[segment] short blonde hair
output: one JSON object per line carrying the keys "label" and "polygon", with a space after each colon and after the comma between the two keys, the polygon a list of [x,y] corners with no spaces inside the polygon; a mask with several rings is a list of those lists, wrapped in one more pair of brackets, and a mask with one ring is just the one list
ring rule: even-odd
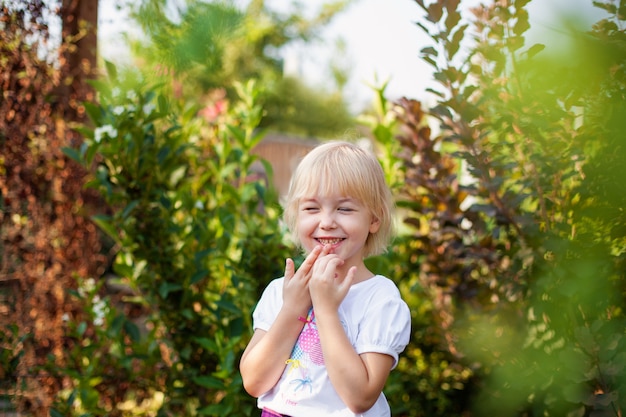
{"label": "short blonde hair", "polygon": [[[324,195],[335,193],[357,199],[369,208],[372,214],[380,223],[378,231],[368,236],[364,249],[364,257],[385,253],[394,232],[393,217],[394,203],[381,166],[375,155],[350,142],[338,141],[330,141],[317,146],[304,157],[297,167],[292,177],[286,201],[283,217],[290,231],[295,232],[299,208],[299,203],[301,199],[318,193]],[[296,243],[300,246],[300,240],[298,236],[293,236]]]}

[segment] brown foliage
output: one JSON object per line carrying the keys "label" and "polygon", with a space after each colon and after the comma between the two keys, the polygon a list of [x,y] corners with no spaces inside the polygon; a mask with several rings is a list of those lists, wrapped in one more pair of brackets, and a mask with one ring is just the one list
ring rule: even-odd
{"label": "brown foliage", "polygon": [[[49,375],[41,368],[51,355],[58,366],[64,364],[68,341],[64,336],[64,314],[76,318],[81,310],[68,294],[68,290],[76,287],[74,276],[100,276],[104,259],[99,254],[101,246],[97,229],[85,215],[96,205],[96,200],[83,190],[85,171],[63,155],[61,148],[81,140],[62,117],[77,113],[76,104],[83,100],[87,91],[74,90],[62,106],[55,93],[64,80],[63,69],[56,70],[38,58],[36,48],[25,40],[27,35],[20,16],[4,8],[0,13],[5,29],[0,34],[0,84],[3,95],[0,105],[0,261],[0,288],[5,295],[0,306],[0,348],[10,350],[19,360],[15,368],[6,370],[2,378],[10,383],[1,387],[2,393],[14,399],[17,410],[36,416],[47,415],[53,394],[63,387],[64,381],[59,377]],[[17,326],[17,334],[10,335],[9,326]]]}

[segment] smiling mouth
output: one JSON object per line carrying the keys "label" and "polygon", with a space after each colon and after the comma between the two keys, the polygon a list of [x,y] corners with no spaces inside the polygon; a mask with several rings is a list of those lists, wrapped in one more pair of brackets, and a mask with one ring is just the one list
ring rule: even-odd
{"label": "smiling mouth", "polygon": [[321,244],[324,245],[330,244],[328,245],[334,245],[340,242],[345,239],[340,238],[328,239],[326,239],[316,238],[315,240]]}

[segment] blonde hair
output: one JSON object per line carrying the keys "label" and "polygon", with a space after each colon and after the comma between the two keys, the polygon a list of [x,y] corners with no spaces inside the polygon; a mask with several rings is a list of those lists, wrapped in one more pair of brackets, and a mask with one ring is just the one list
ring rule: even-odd
{"label": "blonde hair", "polygon": [[[299,208],[299,203],[302,198],[316,194],[328,195],[334,193],[356,199],[369,208],[373,217],[380,222],[378,231],[368,236],[364,248],[364,257],[376,255],[386,252],[390,240],[394,233],[393,220],[394,203],[381,166],[375,155],[350,142],[338,141],[330,141],[316,147],[307,154],[298,165],[292,177],[285,205],[283,217],[290,231],[295,230]],[[296,243],[300,244],[298,236],[294,236]]]}

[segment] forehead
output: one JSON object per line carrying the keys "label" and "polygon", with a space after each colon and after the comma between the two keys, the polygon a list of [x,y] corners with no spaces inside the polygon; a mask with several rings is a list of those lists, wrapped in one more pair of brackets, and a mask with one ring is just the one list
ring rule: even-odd
{"label": "forehead", "polygon": [[311,194],[322,195],[349,195],[352,188],[346,179],[339,176],[333,177],[330,175],[321,175],[317,179],[313,176],[309,177],[302,185],[302,191],[306,194],[313,195]]}
{"label": "forehead", "polygon": [[311,195],[304,195],[298,200],[302,203],[322,203],[345,204],[361,204],[359,200],[350,196],[348,196],[337,194],[324,195],[316,194]]}
{"label": "forehead", "polygon": [[323,198],[342,199],[346,200],[351,199],[359,200],[359,194],[354,186],[344,178],[338,178],[332,179],[327,176],[325,176],[316,180],[311,177],[306,178],[300,185],[297,194],[297,199],[318,199]]}

